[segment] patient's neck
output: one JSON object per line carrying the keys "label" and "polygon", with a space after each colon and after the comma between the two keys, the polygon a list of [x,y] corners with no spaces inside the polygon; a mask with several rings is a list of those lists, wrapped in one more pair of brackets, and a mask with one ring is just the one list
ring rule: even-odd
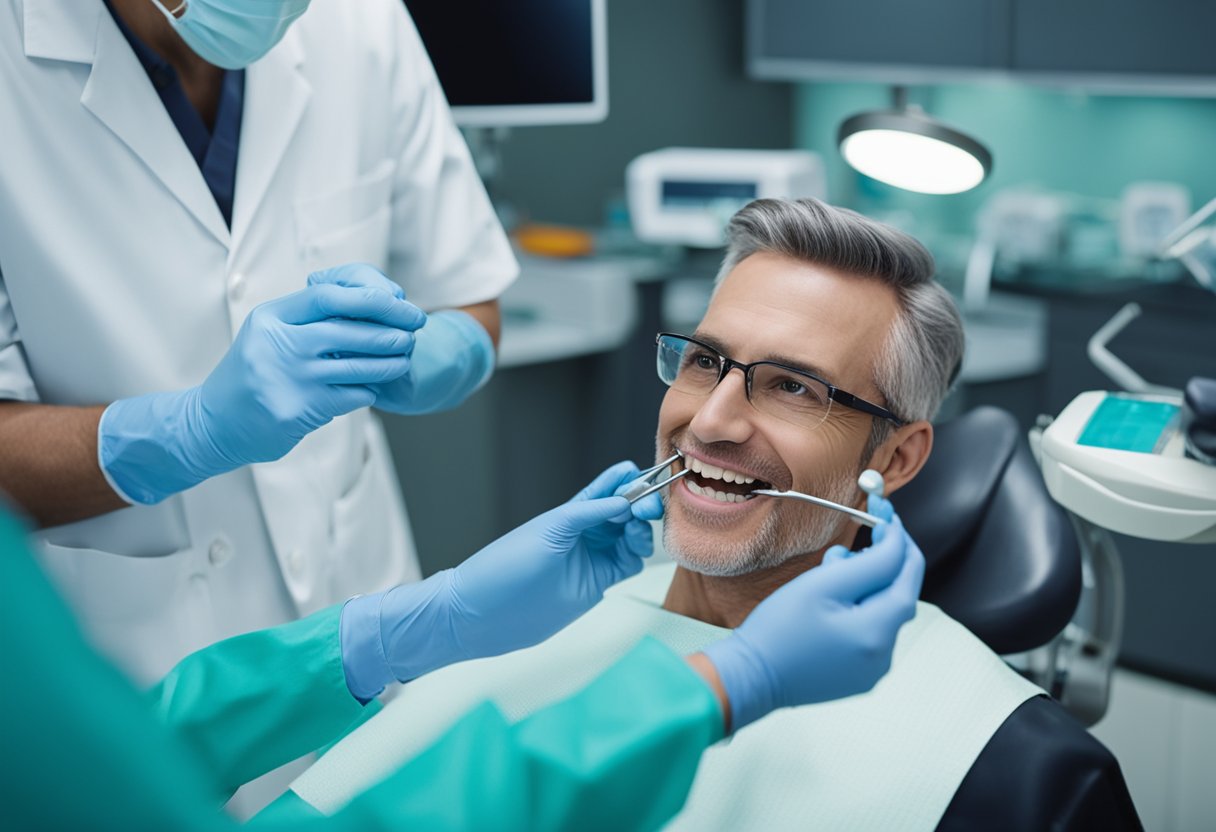
{"label": "patient's neck", "polygon": [[778,588],[799,574],[821,564],[823,553],[819,552],[795,557],[776,567],[732,577],[713,577],[694,572],[681,566],[677,568],[663,605],[666,610],[722,627],[735,629],[761,601]]}

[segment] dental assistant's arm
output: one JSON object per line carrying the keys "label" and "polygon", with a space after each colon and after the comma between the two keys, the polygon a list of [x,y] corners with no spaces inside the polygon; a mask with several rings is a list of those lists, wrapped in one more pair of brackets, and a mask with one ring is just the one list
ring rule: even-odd
{"label": "dental assistant's arm", "polygon": [[[435,751],[422,753],[409,771],[427,787],[414,792],[398,774],[360,800],[375,808],[381,799],[439,822],[454,801],[470,828],[563,828],[586,814],[614,818],[607,828],[638,828],[593,802],[651,783],[656,825],[679,808],[696,766],[682,763],[698,744],[686,741],[687,720],[716,715],[702,741],[706,744],[779,708],[829,700],[866,691],[885,674],[899,628],[914,615],[924,560],[886,501],[871,499],[870,511],[889,521],[875,532],[875,546],[848,559],[834,552],[830,563],[795,579],[758,605],[734,634],[682,662],[657,644],[637,649],[644,659],[627,659],[574,699],[533,720],[533,728],[512,728],[488,705],[468,716]],[[578,563],[628,564],[600,579],[608,584],[631,571],[648,540],[627,541],[628,532],[608,520],[625,500],[609,495],[634,474],[621,465],[607,471],[573,500],[495,542],[461,566],[398,590],[359,598],[296,623],[227,640],[187,658],[153,691],[156,713],[214,774],[213,789],[226,796],[243,783],[337,738],[360,713],[352,693],[366,701],[394,677],[405,681],[461,659],[492,655],[533,644],[589,606],[593,599],[570,598],[561,587],[596,579]],[[513,798],[505,803],[483,802],[484,818],[462,800],[472,780],[487,777]],[[465,772],[459,757],[474,748],[488,771]],[[595,734],[605,722],[618,730],[589,744],[583,730]],[[678,761],[662,772],[648,767],[671,753]],[[539,773],[529,757],[533,752],[550,762]],[[598,543],[589,562],[582,546]],[[565,540],[550,552],[547,542]]]}
{"label": "dental assistant's arm", "polygon": [[[632,516],[628,502],[611,494],[638,473],[632,462],[611,467],[570,501],[509,533],[455,567],[418,582],[378,594],[356,598],[293,623],[228,639],[183,659],[151,693],[155,715],[204,762],[214,792],[227,796],[250,780],[335,740],[362,715],[362,706],[393,681],[406,681],[457,661],[498,654],[537,643],[593,606],[608,586],[640,569],[643,557],[652,551],[649,524]],[[657,497],[635,506],[656,515],[661,509]]]}
{"label": "dental assistant's arm", "polygon": [[577,694],[511,725],[493,705],[483,704],[464,717],[438,741],[397,772],[350,803],[335,819],[356,818],[363,829],[387,829],[380,821],[401,814],[420,819],[424,829],[647,830],[659,828],[683,807],[704,749],[724,736],[722,713],[706,685],[677,655],[648,638]]}
{"label": "dental assistant's arm", "polygon": [[[0,662],[13,683],[0,686],[0,740],[18,764],[0,782],[0,825],[26,829],[235,829],[219,808],[236,781],[274,764],[278,758],[337,736],[361,710],[347,689],[349,681],[336,607],[291,625],[229,640],[190,656],[152,693],[161,723],[149,717],[147,701],[83,642],[68,612],[36,567],[19,525],[0,511],[0,583],[9,593],[0,613]],[[707,684],[675,655],[654,643],[645,643],[580,693],[511,727],[488,705],[464,717],[433,746],[330,819],[272,814],[255,822],[266,829],[529,828],[653,828],[680,809],[703,749],[723,734],[724,713]],[[924,561],[902,531],[894,529],[870,550],[799,576],[757,607],[736,633],[706,651],[734,713],[737,727],[776,708],[861,692],[882,675],[900,625],[914,607]],[[534,563],[559,565],[547,574],[567,578],[560,566],[585,559],[586,551],[555,559],[541,549]],[[624,535],[576,535],[577,543],[607,546]],[[503,553],[517,564],[526,563],[517,533]],[[620,498],[580,499],[569,505],[610,505]],[[537,622],[530,622],[522,637],[535,637]]]}
{"label": "dental assistant's arm", "polygon": [[347,688],[339,637],[340,604],[295,622],[230,638],[187,656],[148,694],[153,716],[202,763],[208,791],[227,799],[242,785],[286,763],[331,743],[366,714],[364,706]]}
{"label": "dental assistant's arm", "polygon": [[[83,641],[66,608],[37,568],[18,524],[0,511],[0,581],[7,593],[0,615],[0,659],[8,680],[0,689],[0,739],[11,764],[0,779],[0,827],[28,830],[90,829],[119,832],[143,829],[234,830],[242,828],[220,810],[235,769],[215,775],[206,746],[182,740],[182,723],[198,728],[215,719],[235,730],[260,733],[276,743],[310,744],[324,733],[333,739],[361,708],[344,688],[334,611],[252,637],[262,645],[224,643],[195,654],[196,668],[173,676],[156,691],[160,708],[176,712],[177,737],[149,715],[147,701]],[[501,828],[500,817],[527,819],[510,827],[541,830],[596,826],[609,817],[616,828],[654,828],[681,806],[703,749],[721,735],[721,714],[704,684],[667,650],[651,643],[640,648],[579,694],[511,727],[488,705],[466,716],[426,751],[332,818],[267,816],[250,822],[263,830],[381,830],[415,828]],[[302,678],[293,682],[278,673],[291,666]],[[469,823],[470,812],[483,814],[491,823]],[[661,770],[642,773],[661,755]],[[625,788],[635,796],[626,802],[615,799]],[[290,695],[280,700],[275,693],[286,683]],[[291,736],[287,741],[272,737],[277,730]]]}

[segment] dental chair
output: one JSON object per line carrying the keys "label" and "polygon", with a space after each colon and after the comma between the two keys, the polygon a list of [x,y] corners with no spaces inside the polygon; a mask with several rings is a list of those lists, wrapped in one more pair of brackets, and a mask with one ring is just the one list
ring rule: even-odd
{"label": "dental chair", "polygon": [[[967,775],[938,826],[937,832],[967,832],[980,828],[992,830],[1082,829],[1143,830],[1115,757],[1085,730],[1104,715],[1120,633],[1122,584],[1116,554],[1095,549],[1084,528],[1049,496],[1026,438],[1010,413],[982,406],[935,428],[934,448],[925,467],[911,483],[891,497],[898,512],[925,555],[927,568],[922,596],[968,628],[1013,667],[1051,695],[1029,698],[1001,725]],[[1003,810],[994,818],[993,805],[999,801]]]}
{"label": "dental chair", "polygon": [[[926,576],[922,596],[960,622],[1021,673],[1040,685],[1086,726],[1096,723],[1105,712],[1118,643],[1122,586],[1117,560],[1112,563],[1087,540],[1085,551],[1079,538],[1085,532],[1049,495],[1023,433],[1010,413],[991,407],[979,407],[935,428],[934,445],[929,460],[918,476],[891,499],[926,558]],[[1095,576],[1105,592],[1095,594]],[[1087,598],[1081,602],[1084,571]]]}

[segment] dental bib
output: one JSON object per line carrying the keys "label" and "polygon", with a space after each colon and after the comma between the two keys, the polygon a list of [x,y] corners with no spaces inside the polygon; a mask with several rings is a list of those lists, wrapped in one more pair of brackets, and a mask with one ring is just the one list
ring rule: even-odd
{"label": "dental bib", "polygon": [[[776,711],[705,751],[685,808],[665,827],[670,830],[767,829],[932,830],[938,823],[963,779],[995,731],[1022,702],[1043,692],[1015,673],[972,634],[933,605],[920,602],[915,618],[900,631],[890,671],[870,692],[838,701]],[[683,656],[726,636],[730,631],[661,609],[675,566],[658,563],[610,590],[598,606],[546,642],[509,655],[457,664],[408,683],[382,712],[341,741],[292,784],[295,794],[324,814],[332,814],[434,741],[461,716],[483,700],[493,701],[509,719],[517,720],[578,691],[649,634]]]}

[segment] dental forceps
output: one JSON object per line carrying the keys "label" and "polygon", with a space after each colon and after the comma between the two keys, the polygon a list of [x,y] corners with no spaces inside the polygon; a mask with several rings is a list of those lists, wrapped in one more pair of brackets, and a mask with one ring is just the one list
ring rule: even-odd
{"label": "dental forceps", "polygon": [[[772,489],[758,489],[751,492],[752,495],[758,495],[789,498],[807,502],[847,514],[870,529],[885,521],[869,513],[822,498],[795,491],[783,491]],[[868,469],[859,476],[858,483],[859,488],[868,494],[880,497],[884,496],[884,482],[881,476],[875,471]]]}
{"label": "dental forceps", "polygon": [[690,473],[690,469],[684,468],[677,473],[661,481],[657,482],[662,473],[678,460],[684,457],[678,449],[672,457],[640,473],[638,476],[620,496],[624,497],[632,504],[683,477]]}

